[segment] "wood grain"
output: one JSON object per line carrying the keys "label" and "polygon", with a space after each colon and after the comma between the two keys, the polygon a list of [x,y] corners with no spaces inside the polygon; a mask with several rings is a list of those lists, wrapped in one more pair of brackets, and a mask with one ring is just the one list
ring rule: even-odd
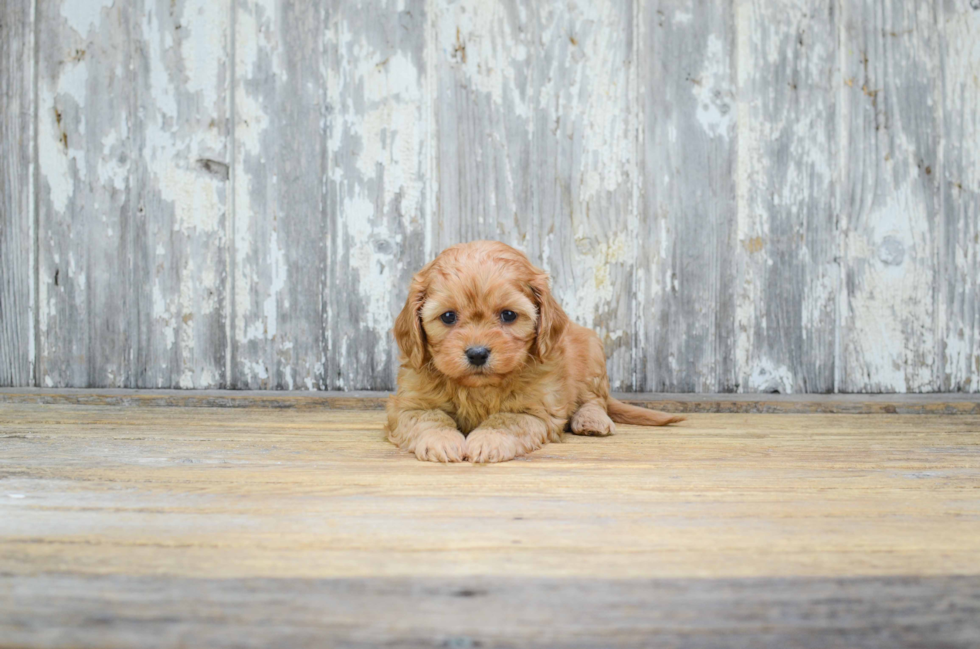
{"label": "wood grain", "polygon": [[137,385],[134,366],[135,326],[138,311],[132,251],[133,220],[128,218],[135,210],[137,146],[130,134],[135,122],[135,78],[129,71],[135,20],[130,3],[111,7],[67,2],[38,3],[37,201],[38,217],[38,332],[37,384],[43,386],[97,386],[132,387]]}
{"label": "wood grain", "polygon": [[234,269],[232,281],[231,386],[245,389],[292,388],[323,389],[327,385],[328,273],[330,245],[329,230],[327,138],[329,131],[327,36],[329,17],[324,3],[282,3],[259,0],[235,0],[235,73],[234,84],[235,136],[234,187]]}
{"label": "wood grain", "polygon": [[612,387],[630,391],[781,393],[980,392],[980,164],[977,157],[979,13],[968,0],[930,3],[889,0],[753,0],[720,6],[700,0],[601,0],[560,4],[465,0],[344,0],[317,4],[262,0],[160,0],[27,3],[10,0],[3,5],[3,159],[0,163],[0,384],[21,386],[345,390],[392,390],[398,353],[388,331],[414,271],[448,244],[489,237],[516,245],[552,274],[555,293],[574,319],[599,331],[606,343]]}
{"label": "wood grain", "polygon": [[429,4],[423,0],[337,2],[331,26],[330,96],[332,131],[329,152],[332,166],[330,172],[332,262],[329,271],[328,306],[330,317],[327,354],[330,366],[329,389],[374,390],[393,388],[399,353],[390,332],[394,317],[404,305],[411,276],[428,261],[425,254],[425,232],[429,221],[434,182],[429,164],[431,153],[431,99],[428,95],[429,73],[426,49]]}
{"label": "wood grain", "polygon": [[0,632],[13,646],[80,647],[185,647],[189,638],[197,645],[249,647],[516,647],[683,647],[689,649],[796,649],[837,646],[859,649],[972,649],[980,640],[980,577],[697,579],[618,580],[481,577],[362,579],[244,579],[212,580],[195,578],[44,575],[0,578]]}
{"label": "wood grain", "polygon": [[224,304],[226,183],[228,179],[227,96],[228,4],[217,2],[78,3],[66,0],[39,6],[38,153],[39,177],[39,332],[38,383],[43,386],[173,387],[190,388],[223,386],[225,369]]}
{"label": "wood grain", "polygon": [[838,157],[837,98],[840,86],[837,58],[838,2],[828,0],[788,0],[784,2],[749,2],[737,4],[738,60],[738,194],[737,243],[733,250],[737,263],[736,334],[737,382],[741,391],[792,393],[835,391],[837,298],[839,285],[834,171]]}
{"label": "wood grain", "polygon": [[971,5],[946,1],[938,14],[940,33],[940,62],[943,82],[942,107],[942,165],[939,179],[942,205],[941,222],[943,236],[939,250],[939,276],[943,324],[940,334],[943,346],[940,359],[943,367],[940,390],[977,392],[980,381],[980,272],[980,186],[980,119],[980,37],[980,11],[975,2]]}
{"label": "wood grain", "polygon": [[34,306],[35,235],[33,190],[34,104],[34,4],[27,0],[9,0],[0,5],[0,126],[0,386],[25,386],[34,384],[34,355],[35,351]]}
{"label": "wood grain", "polygon": [[334,639],[338,646],[428,646],[471,640],[486,645],[590,646],[603,636],[607,646],[657,645],[774,647],[859,646],[969,647],[977,643],[980,596],[980,525],[975,494],[980,482],[980,416],[694,415],[682,425],[661,430],[624,426],[610,439],[569,438],[515,462],[490,466],[422,464],[383,440],[380,412],[249,409],[110,408],[5,404],[0,425],[0,635],[15,646],[177,646],[191,634],[198,642],[224,633],[224,644],[293,646]]}
{"label": "wood grain", "polygon": [[978,575],[980,570],[975,491],[980,479],[978,416],[694,415],[685,424],[664,430],[624,426],[616,437],[599,440],[571,436],[522,460],[497,466],[423,464],[383,440],[381,412],[252,409],[95,408],[78,406],[6,405],[3,418],[4,480],[0,573],[33,574],[68,565],[74,574],[160,574],[222,578],[480,575],[630,578],[922,575]]}
{"label": "wood grain", "polygon": [[933,4],[864,0],[844,3],[840,44],[844,81],[841,109],[841,236],[844,282],[840,293],[842,354],[838,389],[847,392],[927,391],[939,384],[938,341],[937,242],[940,238],[938,169],[939,116],[935,108],[942,104],[936,8]]}
{"label": "wood grain", "polygon": [[641,101],[643,108],[643,205],[637,274],[642,285],[637,322],[637,391],[736,392],[735,324],[736,144],[735,28],[732,5],[717,8],[713,3],[700,1],[678,2],[643,2],[642,71]]}

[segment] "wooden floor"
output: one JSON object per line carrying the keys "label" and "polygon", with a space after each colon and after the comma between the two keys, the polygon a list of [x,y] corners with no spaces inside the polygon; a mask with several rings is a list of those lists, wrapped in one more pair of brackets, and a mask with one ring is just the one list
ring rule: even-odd
{"label": "wooden floor", "polygon": [[655,429],[622,426],[612,439],[568,438],[519,461],[488,466],[423,464],[384,442],[378,411],[253,408],[105,407],[0,403],[0,647],[371,647],[923,647],[980,647],[980,415],[695,414],[678,427]]}

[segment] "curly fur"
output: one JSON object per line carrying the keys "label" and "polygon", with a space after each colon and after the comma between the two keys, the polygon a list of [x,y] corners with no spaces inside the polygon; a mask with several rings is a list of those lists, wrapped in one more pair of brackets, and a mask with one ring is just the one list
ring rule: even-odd
{"label": "curly fur", "polygon": [[[561,439],[564,430],[581,435],[609,435],[615,432],[614,422],[661,426],[684,418],[624,404],[610,397],[603,344],[595,332],[571,322],[552,296],[547,273],[533,266],[524,254],[500,242],[480,241],[450,247],[414,276],[405,306],[395,321],[394,335],[402,354],[397,393],[388,400],[386,433],[391,442],[425,460],[444,462],[496,462],[509,460]],[[468,362],[465,351],[476,345],[490,349],[488,363],[477,368]],[[457,314],[457,322],[447,326],[439,317],[450,310]],[[518,314],[514,322],[502,322],[500,314],[505,309]]]}

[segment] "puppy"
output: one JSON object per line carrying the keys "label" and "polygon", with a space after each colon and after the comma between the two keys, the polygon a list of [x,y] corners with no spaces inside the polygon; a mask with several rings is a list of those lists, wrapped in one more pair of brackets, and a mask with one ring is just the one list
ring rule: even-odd
{"label": "puppy", "polygon": [[415,454],[419,460],[454,462],[466,460],[478,463],[507,461],[535,450],[552,441],[559,441],[566,428],[576,435],[613,435],[616,423],[663,425],[684,420],[680,417],[624,404],[610,397],[603,344],[595,332],[572,323],[550,293],[548,274],[532,265],[524,254],[500,242],[479,241],[449,247],[414,276],[405,306],[395,321],[394,336],[402,354],[397,393],[388,400],[386,434],[392,443]]}

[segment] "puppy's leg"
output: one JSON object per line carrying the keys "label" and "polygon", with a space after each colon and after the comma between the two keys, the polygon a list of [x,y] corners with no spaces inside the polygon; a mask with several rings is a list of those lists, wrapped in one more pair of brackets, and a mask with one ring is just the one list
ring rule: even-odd
{"label": "puppy's leg", "polygon": [[419,460],[442,462],[459,462],[465,460],[466,450],[466,440],[451,417],[441,410],[406,410],[397,414],[395,426],[388,426],[388,440],[400,447],[414,453]]}
{"label": "puppy's leg", "polygon": [[588,401],[580,406],[578,410],[571,416],[571,430],[575,435],[606,436],[614,434],[616,430],[615,425],[608,415],[602,402],[595,401]]}
{"label": "puppy's leg", "polygon": [[497,413],[489,417],[468,435],[466,443],[468,459],[474,463],[503,462],[528,453],[542,447],[549,439],[547,424],[541,419],[533,415],[514,413]]}

